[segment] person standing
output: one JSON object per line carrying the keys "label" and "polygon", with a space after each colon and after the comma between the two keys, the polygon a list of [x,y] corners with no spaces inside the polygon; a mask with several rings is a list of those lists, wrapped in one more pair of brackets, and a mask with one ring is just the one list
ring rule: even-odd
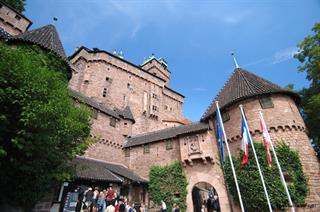
{"label": "person standing", "polygon": [[161,201],[161,212],[167,212],[167,209],[166,204],[162,199]]}
{"label": "person standing", "polygon": [[107,207],[106,212],[115,212],[115,208],[113,204],[111,204]]}

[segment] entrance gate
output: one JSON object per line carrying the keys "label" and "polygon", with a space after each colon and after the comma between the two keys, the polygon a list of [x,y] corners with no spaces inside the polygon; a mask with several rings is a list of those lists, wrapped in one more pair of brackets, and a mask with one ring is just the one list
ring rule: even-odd
{"label": "entrance gate", "polygon": [[219,211],[220,211],[220,207],[219,198],[217,193],[213,186],[208,183],[204,182],[200,182],[200,183],[195,184],[192,190],[192,197],[194,212],[201,212],[201,208],[204,207],[206,208],[208,212]]}

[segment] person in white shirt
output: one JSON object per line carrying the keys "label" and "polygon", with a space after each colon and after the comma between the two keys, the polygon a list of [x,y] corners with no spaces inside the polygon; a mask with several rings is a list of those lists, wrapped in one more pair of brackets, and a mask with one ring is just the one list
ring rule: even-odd
{"label": "person in white shirt", "polygon": [[167,209],[166,204],[162,199],[161,201],[161,212],[167,212]]}
{"label": "person in white shirt", "polygon": [[113,204],[111,204],[107,207],[106,212],[115,212],[115,206],[114,208]]}

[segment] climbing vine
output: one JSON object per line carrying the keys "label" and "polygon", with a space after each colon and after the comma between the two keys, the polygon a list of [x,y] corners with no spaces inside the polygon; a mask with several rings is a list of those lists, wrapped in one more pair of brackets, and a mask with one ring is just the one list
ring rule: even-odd
{"label": "climbing vine", "polygon": [[[240,170],[240,165],[241,159],[233,158],[239,185],[244,206],[246,211],[268,211],[268,207],[266,199],[256,163],[251,148],[249,154],[249,161]],[[307,181],[302,170],[302,166],[299,158],[298,153],[289,148],[289,146],[285,144],[280,144],[276,149],[277,155],[288,186],[291,198],[295,206],[303,206],[304,204],[307,193]],[[284,209],[288,207],[288,202],[286,194],[281,182],[278,170],[274,158],[273,159],[273,163],[271,168],[268,167],[266,157],[266,153],[263,144],[255,143],[255,147],[261,168],[263,172],[265,181],[271,204],[273,209]],[[229,191],[238,204],[239,202],[230,164],[228,158],[224,166],[225,172],[225,176]],[[242,152],[239,157],[242,158]]]}
{"label": "climbing vine", "polygon": [[175,203],[179,205],[181,211],[186,211],[186,207],[187,185],[188,185],[186,176],[183,169],[182,165],[178,162],[174,162],[174,163],[163,167],[159,166],[153,166],[150,168],[149,177],[150,180],[149,185],[149,191],[151,198],[156,204],[160,204],[161,200],[165,201],[167,207],[167,211],[171,211],[172,205]]}

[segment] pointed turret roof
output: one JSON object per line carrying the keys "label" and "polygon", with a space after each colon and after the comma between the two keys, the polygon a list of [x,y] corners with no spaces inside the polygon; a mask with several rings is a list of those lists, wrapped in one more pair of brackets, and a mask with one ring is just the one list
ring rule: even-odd
{"label": "pointed turret roof", "polygon": [[66,61],[67,61],[65,53],[63,47],[56,29],[54,25],[50,24],[39,28],[35,29],[31,31],[27,31],[19,35],[11,37],[9,41],[10,42],[19,41],[26,42],[38,45],[48,50],[52,51]]}
{"label": "pointed turret roof", "polygon": [[272,94],[279,93],[286,94],[292,97],[297,103],[300,98],[298,94],[290,90],[281,87],[275,84],[241,68],[236,68],[232,74],[218,94],[214,99],[203,116],[202,120],[208,119],[208,117],[214,114],[216,110],[215,101],[218,101],[221,109],[229,106],[239,101],[253,97],[266,94]]}

